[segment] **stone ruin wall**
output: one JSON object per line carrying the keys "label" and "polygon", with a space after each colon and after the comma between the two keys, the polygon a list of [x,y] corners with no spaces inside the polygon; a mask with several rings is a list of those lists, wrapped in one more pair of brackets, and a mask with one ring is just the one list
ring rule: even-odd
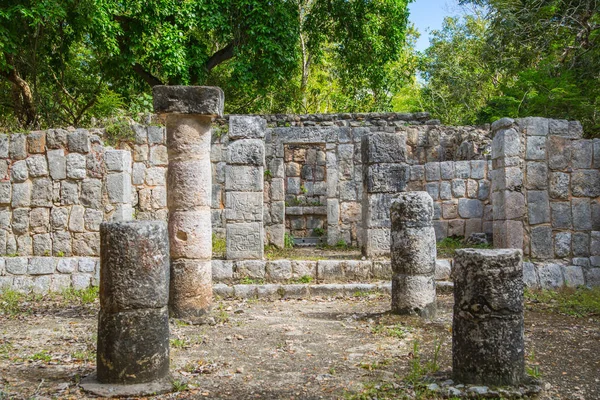
{"label": "stone ruin wall", "polygon": [[[406,190],[426,190],[434,200],[434,226],[438,239],[451,235],[466,236],[474,232],[493,233],[497,247],[520,243],[526,256],[544,261],[532,280],[538,283],[564,275],[556,258],[573,267],[573,281],[600,281],[600,140],[581,139],[581,124],[540,118],[498,121],[491,127],[446,127],[426,114],[375,113],[371,114],[266,115],[264,170],[262,216],[251,219],[264,227],[265,242],[282,246],[285,231],[301,236],[313,236],[320,232],[331,246],[341,241],[356,246],[369,245],[368,229],[385,237],[374,242],[384,255],[388,250],[385,234],[389,235],[389,204],[394,190],[377,189],[365,203],[363,136],[393,134],[405,145],[404,161]],[[167,153],[164,126],[134,124],[135,139],[115,150],[103,142],[103,129],[52,130],[0,136],[0,254],[0,287],[62,290],[66,287],[82,288],[98,282],[99,225],[101,221],[131,219],[167,219],[166,188]],[[211,157],[213,168],[212,224],[215,235],[227,236],[226,187],[229,121],[227,117],[215,121]],[[374,225],[364,223],[367,216]],[[369,204],[366,216],[363,204]]]}

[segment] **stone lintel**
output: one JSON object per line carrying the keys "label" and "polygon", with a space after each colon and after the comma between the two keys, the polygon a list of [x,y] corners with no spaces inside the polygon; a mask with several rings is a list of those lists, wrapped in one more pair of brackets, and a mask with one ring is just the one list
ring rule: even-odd
{"label": "stone lintel", "polygon": [[154,111],[159,114],[172,113],[204,115],[219,117],[223,116],[224,98],[224,94],[221,88],[217,87],[203,86],[167,86],[159,85],[153,87],[153,99]]}

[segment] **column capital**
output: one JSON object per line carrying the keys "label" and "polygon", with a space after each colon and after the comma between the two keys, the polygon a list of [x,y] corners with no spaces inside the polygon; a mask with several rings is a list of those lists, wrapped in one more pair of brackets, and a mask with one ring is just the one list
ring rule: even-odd
{"label": "column capital", "polygon": [[223,115],[224,99],[224,94],[221,88],[208,86],[167,86],[159,85],[153,87],[153,101],[154,111],[159,114],[167,114],[171,113],[186,114],[203,115],[215,117],[220,117]]}

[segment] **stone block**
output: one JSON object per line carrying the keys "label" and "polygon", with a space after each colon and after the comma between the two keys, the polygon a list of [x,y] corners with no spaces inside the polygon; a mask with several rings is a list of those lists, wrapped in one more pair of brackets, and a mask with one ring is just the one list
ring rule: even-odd
{"label": "stone block", "polygon": [[29,175],[29,171],[26,160],[21,160],[13,163],[11,167],[11,181],[17,183],[24,182],[28,179]]}
{"label": "stone block", "polygon": [[85,232],[85,224],[84,219],[85,207],[78,205],[74,205],[71,209],[68,227],[71,232]]}
{"label": "stone block", "polygon": [[473,199],[477,198],[478,190],[478,181],[472,179],[468,179],[467,182],[467,188],[466,193],[468,198],[472,198]]}
{"label": "stone block", "polygon": [[590,267],[590,259],[587,257],[574,257],[576,258],[572,258],[572,264],[578,266],[586,267]]}
{"label": "stone block", "polygon": [[262,280],[266,277],[266,262],[261,260],[243,260],[235,262],[234,267],[234,279],[239,280],[243,278],[246,278]]}
{"label": "stone block", "polygon": [[145,181],[147,185],[154,186],[164,186],[166,183],[166,174],[167,170],[163,167],[152,167],[146,169],[145,174]]}
{"label": "stone block", "polygon": [[553,258],[554,254],[553,250],[553,246],[552,231],[551,227],[543,225],[544,226],[537,226],[532,228],[530,236],[531,246],[531,253],[532,257],[542,259],[548,259]]}
{"label": "stone block", "polygon": [[550,185],[549,190],[550,198],[555,199],[561,199],[566,200],[569,196],[569,190],[570,176],[568,173],[558,172],[552,172],[550,175]]}
{"label": "stone block", "polygon": [[523,262],[523,282],[526,287],[532,289],[537,289],[540,287],[537,269],[533,263],[529,262]]}
{"label": "stone block", "polygon": [[363,136],[361,144],[362,154],[362,162],[365,164],[388,163],[402,163],[406,161],[406,137],[395,133],[375,133]]}
{"label": "stone block", "polygon": [[505,129],[497,132],[494,136],[492,143],[492,159],[496,159],[505,157],[518,156],[520,153],[520,136],[518,132],[514,129]]}
{"label": "stone block", "polygon": [[3,206],[9,205],[11,202],[11,197],[12,193],[11,188],[11,183],[9,182],[0,182],[0,205]]}
{"label": "stone block", "polygon": [[32,155],[26,159],[27,166],[29,171],[29,177],[37,177],[48,176],[48,166],[45,155]]}
{"label": "stone block", "polygon": [[410,180],[415,181],[419,180],[419,181],[424,179],[425,177],[425,167],[422,165],[414,165],[410,166]]}
{"label": "stone block", "polygon": [[36,275],[53,274],[55,271],[55,263],[53,257],[33,257],[29,259],[29,263],[27,273],[31,275]]}
{"label": "stone block", "polygon": [[586,232],[575,232],[572,236],[572,252],[575,257],[589,257],[590,253],[590,235]]}
{"label": "stone block", "polygon": [[452,270],[452,266],[451,261],[453,260],[443,259],[438,259],[437,261],[436,259],[435,275],[435,279],[438,280],[449,280],[451,275]]}
{"label": "stone block", "polygon": [[100,247],[100,238],[98,232],[88,232],[84,233],[73,233],[73,240],[72,244],[73,254],[79,256],[99,256]]}
{"label": "stone block", "polygon": [[525,156],[526,160],[546,160],[546,137],[542,136],[528,136],[526,139],[526,152]]}
{"label": "stone block", "polygon": [[600,169],[600,138],[593,140],[593,163],[592,167],[596,169]]}
{"label": "stone block", "polygon": [[33,208],[29,215],[30,224],[30,228],[33,233],[45,233],[49,231],[50,227],[49,212],[49,208]]}
{"label": "stone block", "polygon": [[554,240],[554,253],[557,258],[563,258],[568,257],[571,253],[571,232],[556,232]]}
{"label": "stone block", "polygon": [[79,182],[74,181],[65,180],[60,182],[60,201],[61,205],[66,205],[79,204]]}
{"label": "stone block", "polygon": [[151,165],[158,166],[166,166],[168,163],[168,154],[167,147],[163,145],[156,145],[150,147],[149,160]]}
{"label": "stone block", "polygon": [[458,204],[458,214],[463,218],[483,218],[483,204],[481,201],[474,199],[459,199]]}
{"label": "stone block", "polygon": [[5,260],[5,268],[7,273],[15,275],[22,275],[27,273],[28,265],[28,257],[6,257]]}
{"label": "stone block", "polygon": [[489,197],[491,186],[490,182],[486,180],[480,180],[479,183],[479,187],[477,197],[480,200],[487,200]]}
{"label": "stone block", "polygon": [[47,154],[49,174],[53,180],[58,180],[66,178],[66,159],[63,149],[57,149],[55,150],[49,150]]}
{"label": "stone block", "polygon": [[267,129],[266,120],[257,116],[253,116],[231,115],[229,118],[229,130],[228,135],[230,140],[241,139],[260,139],[264,138]]}
{"label": "stone block", "polygon": [[591,140],[585,139],[587,140],[577,140],[572,142],[571,147],[572,161],[572,165],[573,169],[586,169],[592,167],[593,153],[593,145]]}
{"label": "stone block", "polygon": [[339,260],[319,260],[317,266],[317,275],[319,282],[330,282],[343,281],[345,278],[344,270],[343,266],[343,262]]}
{"label": "stone block", "polygon": [[211,260],[212,273],[212,277],[214,282],[220,282],[231,283],[233,280],[233,261],[227,260]]}
{"label": "stone block", "polygon": [[31,190],[32,186],[31,182],[27,181],[22,183],[16,183],[12,185],[12,199],[11,204],[13,208],[20,207],[29,207],[31,204]]}
{"label": "stone block", "polygon": [[600,170],[576,170],[571,175],[571,187],[573,196],[582,197],[596,197],[600,196]]}
{"label": "stone block", "polygon": [[74,132],[69,132],[67,135],[68,148],[70,152],[83,153],[88,153],[90,150],[90,144],[89,135],[88,131],[82,129],[78,129]]}
{"label": "stone block", "polygon": [[[396,193],[404,190],[409,180],[410,168],[408,165],[400,164],[375,164],[367,167],[366,181],[365,182],[367,192],[372,193]],[[438,176],[439,174],[439,163],[438,165]]]}
{"label": "stone block", "polygon": [[497,192],[492,194],[493,212],[494,220],[509,220],[521,218],[525,215],[526,208],[525,201],[525,197],[523,193],[511,191],[504,191],[502,192]]}
{"label": "stone block", "polygon": [[264,186],[263,169],[262,167],[246,166],[228,166],[226,168],[226,176],[225,187],[226,191],[233,191],[248,192],[257,191],[262,193]]}
{"label": "stone block", "polygon": [[452,220],[448,221],[448,236],[459,236],[464,237],[465,235],[465,222],[464,220],[454,219],[456,220]]}
{"label": "stone block", "polygon": [[561,266],[553,263],[543,264],[538,267],[538,274],[540,282],[540,286],[544,289],[555,289],[560,287],[564,285],[564,280]]}
{"label": "stone block", "polygon": [[453,179],[452,182],[452,193],[453,197],[458,197],[456,198],[465,197],[466,185],[465,180],[461,179]]}
{"label": "stone block", "polygon": [[32,187],[31,204],[32,206],[47,207],[51,207],[53,198],[53,188],[52,181],[48,178],[37,178],[32,181]]}
{"label": "stone block", "polygon": [[573,198],[571,201],[572,210],[573,226],[574,230],[592,230],[591,205],[590,199],[584,198]]}
{"label": "stone block", "polygon": [[132,177],[132,183],[135,185],[140,185],[144,184],[146,167],[145,163],[141,162],[137,162],[133,164]]}
{"label": "stone block", "polygon": [[313,279],[317,279],[317,261],[306,261],[292,260],[291,263],[292,270],[292,274],[291,278],[295,280],[299,280],[302,278],[306,279],[309,278]]}
{"label": "stone block", "polygon": [[49,129],[46,134],[46,144],[48,149],[58,149],[67,147],[67,131],[62,129]]}
{"label": "stone block", "polygon": [[376,227],[390,227],[389,209],[394,195],[385,193],[380,193],[376,194],[368,195],[367,204],[363,206],[363,212],[366,212],[366,218],[365,222],[367,228]]}
{"label": "stone block", "polygon": [[66,161],[67,177],[71,179],[77,180],[84,179],[87,173],[86,170],[86,158],[84,155],[76,153],[69,153],[66,157]]}
{"label": "stone block", "polygon": [[446,181],[442,181],[441,183],[440,181],[439,192],[439,198],[443,200],[450,200],[452,197],[451,182]]}
{"label": "stone block", "polygon": [[583,270],[580,266],[563,266],[562,269],[564,280],[565,286],[572,287],[585,286],[585,280]]}
{"label": "stone block", "polygon": [[591,268],[584,270],[584,274],[585,278],[586,286],[591,288],[600,286],[600,268]]}
{"label": "stone block", "polygon": [[433,200],[439,200],[440,196],[439,195],[439,182],[430,182],[425,184],[425,189],[429,195],[430,195]]}
{"label": "stone block", "polygon": [[274,282],[285,282],[289,281],[292,277],[292,268],[291,261],[287,260],[276,260],[267,262],[266,267],[266,274],[269,281]]}
{"label": "stone block", "polygon": [[58,258],[57,261],[56,269],[59,273],[64,274],[68,274],[72,273],[76,271],[78,267],[78,259],[74,258]]}
{"label": "stone block", "polygon": [[542,162],[527,162],[526,167],[527,176],[526,181],[526,188],[529,189],[540,190],[548,188],[548,169],[546,163]]}
{"label": "stone block", "polygon": [[102,211],[94,209],[86,208],[84,215],[84,219],[85,229],[89,231],[93,231],[95,232],[99,231],[100,225],[103,222],[104,214]]}
{"label": "stone block", "polygon": [[263,166],[265,162],[265,152],[264,150],[265,146],[263,141],[259,139],[244,139],[238,140],[229,143],[227,155],[227,163],[231,165],[246,165]]}
{"label": "stone block", "polygon": [[84,273],[94,273],[96,268],[96,260],[91,258],[83,257],[78,259],[78,271]]}
{"label": "stone block", "polygon": [[12,160],[23,160],[27,157],[26,140],[26,135],[22,134],[12,134],[10,137],[9,151],[9,155]]}
{"label": "stone block", "polygon": [[425,176],[427,181],[439,181],[441,178],[440,163],[438,162],[430,162],[425,164]]}
{"label": "stone block", "polygon": [[71,275],[72,285],[72,286],[74,290],[81,290],[89,288],[91,285],[91,280],[92,276],[89,274],[75,274]]}
{"label": "stone block", "polygon": [[72,256],[72,242],[71,233],[66,231],[61,231],[52,233],[53,255],[56,256]]}
{"label": "stone block", "polygon": [[150,125],[147,128],[148,143],[151,144],[164,144],[165,142],[165,127],[162,126]]}
{"label": "stone block", "polygon": [[226,201],[225,218],[229,221],[263,221],[263,194],[259,192],[226,192]]}
{"label": "stone block", "polygon": [[52,278],[50,286],[50,291],[53,292],[62,292],[70,288],[71,286],[71,277],[67,275],[53,275]]}
{"label": "stone block", "polygon": [[600,200],[595,200],[591,202],[591,208],[592,222],[591,220],[593,230],[600,230]]}
{"label": "stone block", "polygon": [[135,144],[133,148],[133,160],[136,162],[148,161],[149,153],[149,147],[147,144],[143,144],[139,145]]}
{"label": "stone block", "polygon": [[13,209],[12,224],[12,229],[14,234],[18,235],[22,235],[28,233],[29,229],[30,219],[29,215],[31,211],[27,208]]}
{"label": "stone block", "polygon": [[89,208],[98,209],[102,209],[102,181],[98,179],[85,179],[81,185],[81,192],[80,201],[82,205]]}
{"label": "stone block", "polygon": [[440,173],[441,179],[446,180],[450,180],[454,178],[454,162],[452,161],[443,161],[445,162],[440,162]]}
{"label": "stone block", "polygon": [[127,173],[116,173],[112,174],[108,174],[106,178],[106,190],[108,198],[111,203],[118,203],[127,204],[131,203],[131,196],[132,192],[131,185],[131,176]]}
{"label": "stone block", "polygon": [[600,231],[592,231],[590,235],[591,239],[590,250],[590,254],[593,256],[600,256]]}
{"label": "stone block", "polygon": [[130,151],[126,150],[106,150],[104,153],[104,159],[107,171],[112,172],[125,172],[131,170],[131,155]]}
{"label": "stone block", "polygon": [[363,244],[363,253],[368,257],[370,257],[389,254],[390,250],[390,229],[366,229],[366,240]]}
{"label": "stone block", "polygon": [[563,170],[567,168],[570,162],[571,158],[570,140],[563,137],[557,136],[549,136],[546,145],[547,145],[548,163],[549,168],[553,170]]}
{"label": "stone block", "polygon": [[468,161],[456,161],[455,164],[455,174],[456,178],[463,179],[467,179],[469,178],[471,174],[470,167],[470,162]]}
{"label": "stone block", "polygon": [[529,136],[547,136],[549,132],[549,120],[545,118],[539,117],[525,117],[517,120],[518,125],[525,134]]}
{"label": "stone block", "polygon": [[9,138],[10,137],[5,134],[0,134],[0,158],[6,159],[9,155]]}
{"label": "stone block", "polygon": [[531,190],[527,192],[528,212],[529,224],[533,225],[550,222],[550,207],[548,195],[548,191],[537,191]]}
{"label": "stone block", "polygon": [[262,223],[251,222],[253,223],[231,223],[226,226],[227,245],[226,253],[228,259],[236,260],[237,259],[258,259],[262,258],[264,245],[263,240],[263,228]]}
{"label": "stone block", "polygon": [[552,225],[553,228],[569,229],[572,227],[571,210],[571,206],[569,202],[552,202],[550,205],[551,209]]}
{"label": "stone block", "polygon": [[523,224],[521,221],[509,220],[499,220],[493,222],[493,230],[494,248],[513,248],[522,249],[524,241],[524,233]]}

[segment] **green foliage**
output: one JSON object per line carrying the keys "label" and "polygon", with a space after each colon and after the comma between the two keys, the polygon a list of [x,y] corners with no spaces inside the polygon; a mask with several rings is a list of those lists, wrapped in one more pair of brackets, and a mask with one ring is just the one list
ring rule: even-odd
{"label": "green foliage", "polygon": [[226,238],[218,236],[214,233],[212,235],[212,253],[214,258],[224,258],[226,253]]}
{"label": "green foliage", "polygon": [[294,242],[294,238],[290,233],[286,232],[284,235],[284,247],[287,248],[293,248],[295,244]]}
{"label": "green foliage", "polygon": [[20,310],[19,304],[26,296],[11,289],[5,289],[0,295],[0,314],[11,316],[18,314]]}
{"label": "green foliage", "polygon": [[461,248],[489,248],[493,247],[489,244],[476,244],[466,243],[464,237],[454,236],[450,236],[436,243],[437,249],[437,254],[438,258],[450,258],[454,257],[455,251]]}
{"label": "green foliage", "polygon": [[538,364],[535,359],[535,353],[533,349],[530,354],[527,358],[528,358],[528,361],[526,367],[526,373],[533,378],[537,379],[541,378],[542,375]]}
{"label": "green foliage", "polygon": [[95,286],[92,286],[85,289],[77,289],[69,288],[63,291],[61,294],[64,300],[71,303],[76,302],[82,304],[91,304],[95,302],[98,298],[99,294],[99,287]]}
{"label": "green foliage", "polygon": [[111,145],[116,145],[122,141],[133,141],[135,138],[135,134],[128,120],[120,118],[116,118],[105,127],[105,132],[106,142]]}
{"label": "green foliage", "polygon": [[247,276],[240,279],[240,284],[255,285],[259,285],[264,284],[264,279],[247,277]]}
{"label": "green foliage", "polygon": [[403,326],[402,324],[386,325],[381,324],[377,324],[371,328],[371,332],[375,334],[380,334],[396,338],[401,339],[405,338],[407,334],[411,331],[410,327]]}
{"label": "green foliage", "polygon": [[31,360],[34,361],[40,361],[47,362],[51,361],[52,357],[48,352],[47,350],[43,350],[41,351],[36,353],[31,356]]}
{"label": "green foliage", "polygon": [[314,228],[312,231],[314,236],[319,237],[321,237],[325,234],[325,230],[322,228]]}
{"label": "green foliage", "polygon": [[553,311],[577,317],[587,317],[600,315],[600,288],[597,287],[590,289],[584,287],[576,288],[563,287],[557,290],[531,290],[527,289],[525,292],[525,298],[536,303],[539,303],[540,307]]}

